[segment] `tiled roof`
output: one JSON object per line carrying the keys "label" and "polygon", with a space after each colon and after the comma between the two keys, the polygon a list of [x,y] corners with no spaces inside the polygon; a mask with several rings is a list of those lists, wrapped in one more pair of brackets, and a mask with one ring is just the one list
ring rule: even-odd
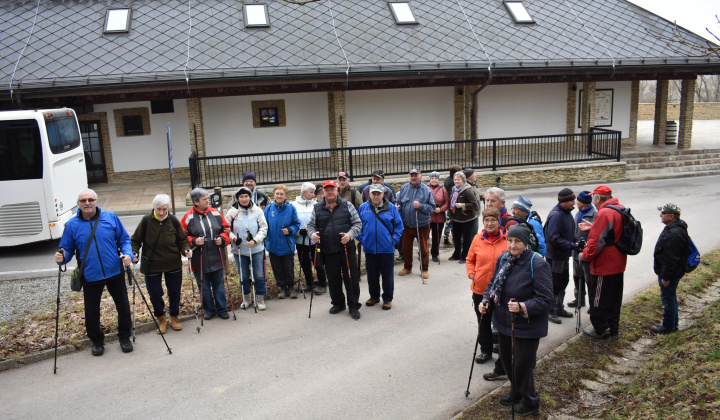
{"label": "tiled roof", "polygon": [[[491,64],[496,69],[608,66],[615,62],[615,66],[692,65],[707,64],[708,59],[686,57],[694,52],[679,43],[675,51],[663,41],[648,34],[647,30],[672,37],[673,24],[624,0],[563,0],[557,1],[525,0],[524,4],[537,23],[531,25],[515,24],[500,0],[414,0],[410,1],[419,25],[396,25],[386,1],[355,1],[325,0],[301,6],[278,0],[254,1],[268,4],[270,28],[244,28],[242,2],[223,0],[181,1],[125,1],[132,9],[131,31],[126,34],[102,34],[107,5],[115,2],[87,0],[41,2],[30,41],[21,56],[35,17],[36,1],[6,2],[0,9],[0,89],[8,89],[14,68],[13,87],[21,90],[25,88],[100,85],[132,82],[185,81],[185,67],[191,80],[262,76],[344,75],[349,65],[349,73],[442,70],[485,69]],[[703,44],[705,39],[683,30],[688,39]]]}

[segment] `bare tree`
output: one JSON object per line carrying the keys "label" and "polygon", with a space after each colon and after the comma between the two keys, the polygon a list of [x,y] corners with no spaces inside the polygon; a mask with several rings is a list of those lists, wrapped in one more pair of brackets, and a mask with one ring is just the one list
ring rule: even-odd
{"label": "bare tree", "polygon": [[[690,57],[716,57],[720,58],[720,47],[707,40],[702,44],[689,40],[679,28],[676,22],[672,32],[672,36],[665,36],[657,33],[646,28],[646,31],[655,38],[665,41],[667,46],[676,53]],[[714,38],[720,42],[720,38],[707,28],[706,29]],[[690,52],[685,48],[681,51],[679,48],[680,45],[690,48]],[[716,19],[720,25],[720,20],[716,14]]]}

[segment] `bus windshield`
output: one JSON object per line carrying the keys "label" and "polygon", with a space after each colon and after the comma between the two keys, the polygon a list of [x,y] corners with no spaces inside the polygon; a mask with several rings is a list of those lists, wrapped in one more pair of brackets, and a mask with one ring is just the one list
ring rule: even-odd
{"label": "bus windshield", "polygon": [[45,120],[50,148],[53,154],[58,154],[66,152],[80,146],[80,136],[77,128],[77,124],[74,118],[64,117],[62,118],[54,118]]}
{"label": "bus windshield", "polygon": [[43,164],[41,138],[38,123],[33,119],[26,120],[0,121],[0,181],[11,181],[16,180],[39,179],[43,178]]}

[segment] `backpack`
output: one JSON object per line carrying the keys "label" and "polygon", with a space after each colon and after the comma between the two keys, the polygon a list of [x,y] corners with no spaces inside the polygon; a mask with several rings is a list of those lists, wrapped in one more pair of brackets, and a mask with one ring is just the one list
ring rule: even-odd
{"label": "backpack", "polygon": [[542,226],[543,224],[543,223],[542,219],[539,214],[535,211],[532,211],[529,217],[530,218],[537,220]]}
{"label": "backpack", "polygon": [[[170,214],[168,216],[170,219],[176,231],[182,230],[179,220],[174,216],[174,215]],[[148,214],[144,215],[141,221],[142,228],[143,234],[143,241],[147,227],[149,216]]]}
{"label": "backpack", "polygon": [[701,256],[696,246],[690,237],[688,235],[688,254],[685,265],[685,273],[689,273],[695,270],[700,262]]}
{"label": "backpack", "polygon": [[606,207],[615,210],[621,214],[623,223],[621,235],[619,239],[614,241],[613,245],[621,252],[627,255],[637,255],[640,251],[642,246],[643,232],[640,222],[635,219],[631,214],[631,209],[626,207],[622,209],[614,205],[607,205]]}
{"label": "backpack", "polygon": [[503,220],[503,226],[506,226],[508,221],[512,220],[516,221],[518,225],[523,225],[529,229],[530,233],[530,239],[528,244],[534,253],[538,253],[539,249],[539,241],[536,234],[533,226],[528,222],[519,218],[513,216],[507,218]]}

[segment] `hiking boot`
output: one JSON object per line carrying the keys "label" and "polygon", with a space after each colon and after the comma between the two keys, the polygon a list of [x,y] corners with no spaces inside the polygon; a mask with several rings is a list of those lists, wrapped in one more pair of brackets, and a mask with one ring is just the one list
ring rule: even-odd
{"label": "hiking boot", "polygon": [[609,341],[610,339],[610,335],[608,330],[601,332],[603,333],[598,333],[594,330],[590,331],[589,332],[584,330],[583,333],[584,335],[596,340]]}
{"label": "hiking boot", "polygon": [[466,263],[466,259],[464,258],[462,258],[458,260],[459,265],[460,264],[464,264]]}
{"label": "hiking boot", "polygon": [[538,415],[540,412],[539,406],[533,407],[528,406],[521,401],[510,408],[510,411],[517,415],[521,416]]}
{"label": "hiking boot", "polygon": [[203,316],[205,320],[211,320],[215,315],[216,314],[212,314],[205,312]]}
{"label": "hiking boot", "polygon": [[256,295],[256,300],[257,308],[260,310],[264,310],[266,309],[266,305],[264,299],[265,296],[263,295]]}
{"label": "hiking boot", "polygon": [[501,405],[510,406],[511,406],[520,402],[522,398],[513,399],[511,393],[509,393],[499,398],[498,401]]}
{"label": "hiking boot", "polygon": [[327,288],[325,287],[318,286],[315,290],[315,294],[318,295],[322,295],[327,292]]}
{"label": "hiking boot", "polygon": [[285,299],[286,297],[286,291],[284,286],[278,286],[278,299]]}
{"label": "hiking boot", "polygon": [[226,320],[230,317],[228,312],[226,311],[221,313],[220,312],[219,317],[222,319]]}
{"label": "hiking boot", "polygon": [[307,285],[303,287],[302,291],[305,292],[312,292],[314,288],[315,287],[311,285]]}
{"label": "hiking boot", "polygon": [[459,258],[453,255],[452,255],[447,259],[450,261],[458,261],[459,259]]}
{"label": "hiking boot", "polygon": [[290,298],[293,299],[297,299],[298,297],[298,295],[297,288],[293,286],[288,286],[289,294]]}
{"label": "hiking boot", "polygon": [[[429,272],[427,270],[423,270],[422,273],[422,278],[424,279],[428,279],[429,277]],[[426,283],[425,281],[424,283]]]}
{"label": "hiking boot", "polygon": [[567,318],[573,318],[574,316],[573,314],[563,309],[557,312],[557,316]]}
{"label": "hiking boot", "polygon": [[438,263],[439,263],[439,260],[438,256],[432,256],[432,261]]}
{"label": "hiking boot", "polygon": [[450,241],[449,242],[449,238],[445,238],[443,244],[443,245],[447,246],[451,246],[452,245]]}
{"label": "hiking boot", "polygon": [[358,308],[357,308],[354,307],[349,309],[349,313],[352,318],[356,320],[360,319],[360,314]]}
{"label": "hiking boot", "polygon": [[372,297],[366,301],[365,305],[368,306],[373,306],[378,303],[380,302],[379,298],[374,298]]}
{"label": "hiking boot", "polygon": [[507,375],[505,374],[499,374],[494,371],[492,371],[492,372],[484,374],[483,375],[483,379],[490,381],[503,380],[507,380]]}
{"label": "hiking boot", "polygon": [[129,338],[120,338],[120,346],[123,353],[128,353],[133,351],[133,346]]}
{"label": "hiking boot", "polygon": [[558,317],[558,316],[554,314],[550,314],[548,317],[548,321],[557,324],[561,324],[562,322]]}
{"label": "hiking boot", "polygon": [[383,302],[382,307],[383,310],[390,310],[392,307],[392,301],[385,301],[387,302]]}
{"label": "hiking boot", "polygon": [[157,317],[157,319],[158,329],[156,330],[158,334],[165,334],[167,330],[168,320],[166,314],[162,314],[164,315]]}
{"label": "hiking boot", "polygon": [[334,305],[330,308],[329,313],[332,314],[336,314],[341,312],[344,311],[346,307],[343,305]]}
{"label": "hiking boot", "polygon": [[94,356],[102,356],[104,353],[104,343],[100,342],[96,343],[93,343],[91,354]]}
{"label": "hiking boot", "polygon": [[[577,307],[578,302],[576,301],[578,300],[573,300],[573,301],[567,304],[567,306],[573,308]],[[580,304],[580,307],[585,307],[585,303],[583,300]]]}
{"label": "hiking boot", "polygon": [[252,295],[250,294],[246,294],[248,295],[243,295],[243,301],[241,304],[240,308],[242,309],[246,309],[251,307],[252,303]]}
{"label": "hiking boot", "polygon": [[403,268],[399,273],[399,276],[405,276],[411,273],[413,271],[410,269]]}
{"label": "hiking boot", "polygon": [[476,357],[475,362],[481,364],[486,362],[492,359],[492,356],[489,354],[482,353]]}
{"label": "hiking boot", "polygon": [[179,331],[183,328],[178,316],[170,316],[170,319],[169,324],[172,329],[176,331]]}
{"label": "hiking boot", "polygon": [[396,261],[400,262],[404,261],[404,259],[403,255],[398,255],[398,258],[397,256]]}
{"label": "hiking boot", "polygon": [[652,333],[660,334],[662,335],[671,333],[675,331],[677,331],[677,329],[673,330],[666,328],[664,325],[660,324],[651,328]]}

